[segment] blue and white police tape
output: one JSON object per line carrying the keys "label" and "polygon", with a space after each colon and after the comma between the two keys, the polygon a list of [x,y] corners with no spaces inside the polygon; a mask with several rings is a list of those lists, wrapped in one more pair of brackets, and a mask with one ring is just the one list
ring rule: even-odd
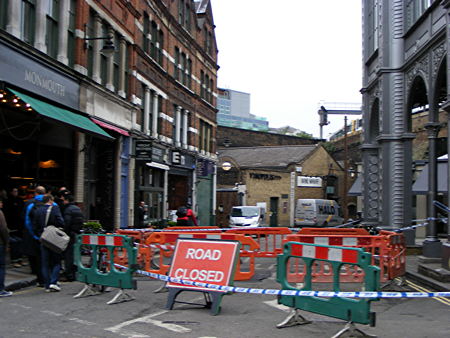
{"label": "blue and white police tape", "polygon": [[435,200],[434,202],[433,200],[433,203],[434,205],[442,210],[446,211],[447,213],[450,212],[450,208],[445,205],[444,204],[440,202]]}
{"label": "blue and white police tape", "polygon": [[[229,292],[254,294],[275,295],[301,296],[308,297],[334,297],[357,298],[422,298],[445,297],[450,297],[450,292],[372,292],[368,291],[350,292],[317,291],[286,290],[270,289],[246,288],[220,285],[184,280],[163,275],[140,270],[136,270],[136,273],[166,282],[170,282],[180,284],[191,286],[196,286],[210,289],[212,291],[217,291],[217,290]],[[126,269],[126,267],[115,263],[117,267]]]}

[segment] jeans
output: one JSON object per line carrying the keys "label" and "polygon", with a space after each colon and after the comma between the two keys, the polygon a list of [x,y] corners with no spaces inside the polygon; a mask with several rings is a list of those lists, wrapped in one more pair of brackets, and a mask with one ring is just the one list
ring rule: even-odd
{"label": "jeans", "polygon": [[44,281],[45,288],[48,289],[50,284],[56,284],[58,281],[59,275],[61,268],[61,254],[56,253],[45,247],[41,244],[42,271],[42,274]]}
{"label": "jeans", "polygon": [[0,245],[0,291],[3,291],[5,287],[5,283],[4,285],[5,279],[5,270],[6,252],[6,246]]}

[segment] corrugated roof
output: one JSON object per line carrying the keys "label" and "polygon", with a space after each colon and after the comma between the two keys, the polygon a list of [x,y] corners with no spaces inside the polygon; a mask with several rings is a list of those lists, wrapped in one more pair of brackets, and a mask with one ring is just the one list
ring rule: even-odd
{"label": "corrugated roof", "polygon": [[219,149],[219,159],[223,157],[230,157],[241,167],[249,167],[253,168],[260,167],[285,167],[290,164],[300,162],[318,146],[315,145],[291,145],[287,146],[278,146],[256,147],[242,147]]}

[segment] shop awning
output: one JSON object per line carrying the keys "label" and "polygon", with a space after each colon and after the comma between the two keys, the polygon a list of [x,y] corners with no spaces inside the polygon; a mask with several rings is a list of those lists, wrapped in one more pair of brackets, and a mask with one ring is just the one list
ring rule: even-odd
{"label": "shop awning", "polygon": [[353,196],[360,196],[362,193],[362,177],[360,176],[358,176],[354,182],[352,186],[348,192],[348,195]]}
{"label": "shop awning", "polygon": [[31,97],[16,90],[8,88],[8,90],[15,94],[17,96],[23,101],[30,105],[32,109],[33,109],[41,115],[49,118],[77,128],[85,132],[92,133],[104,138],[113,139],[110,135],[89,119],[89,118],[58,107],[35,98]]}
{"label": "shop awning", "polygon": [[[447,161],[443,161],[439,160],[437,164],[437,189],[438,193],[447,193],[448,189],[447,184],[447,178],[448,174],[447,167]],[[428,185],[429,165],[427,164],[419,175],[412,188],[414,194],[422,195],[427,194],[428,190]]]}
{"label": "shop awning", "polygon": [[123,129],[108,123],[97,119],[95,118],[91,118],[92,121],[98,125],[105,128],[116,132],[125,136],[129,136],[131,135],[127,131]]}

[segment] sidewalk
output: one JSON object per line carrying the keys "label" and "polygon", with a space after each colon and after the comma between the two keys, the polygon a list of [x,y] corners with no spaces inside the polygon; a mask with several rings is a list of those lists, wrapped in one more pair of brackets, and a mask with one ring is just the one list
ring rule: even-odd
{"label": "sidewalk", "polygon": [[[419,266],[425,266],[429,269],[439,271],[442,269],[440,263],[429,263],[425,264],[421,262],[418,254],[412,254],[407,256],[406,263],[406,278],[419,284],[424,287],[432,289],[436,291],[450,291],[450,282],[441,282],[418,272]],[[24,266],[17,268],[12,267],[9,263],[9,259],[7,259],[6,275],[5,282],[6,290],[11,291],[17,290],[29,286],[36,285],[36,277],[31,274],[31,270],[29,266]]]}

